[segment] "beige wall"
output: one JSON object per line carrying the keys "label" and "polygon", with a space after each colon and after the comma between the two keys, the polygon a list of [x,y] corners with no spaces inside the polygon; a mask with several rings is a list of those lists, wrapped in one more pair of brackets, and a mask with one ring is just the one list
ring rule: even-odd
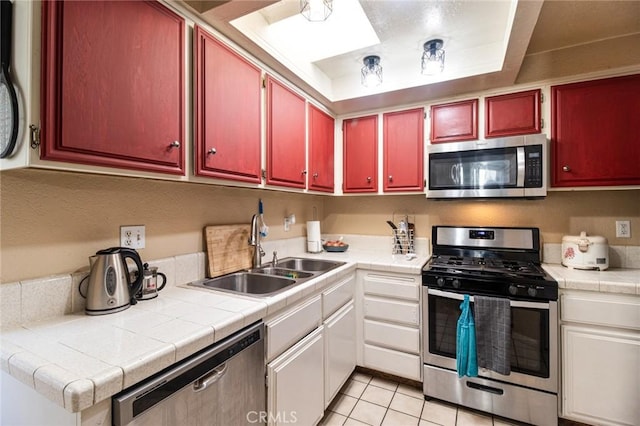
{"label": "beige wall", "polygon": [[[430,237],[432,225],[536,226],[540,227],[543,243],[560,243],[563,235],[577,235],[583,230],[592,235],[601,235],[607,237],[610,245],[640,245],[640,190],[619,190],[615,191],[595,191],[549,192],[546,198],[537,200],[461,200],[443,201],[427,200],[424,195],[406,196],[372,196],[352,198],[336,197],[329,198],[325,203],[326,216],[323,226],[332,232],[362,234],[366,233],[381,234],[390,233],[390,228],[385,222],[395,216],[396,222],[406,213],[415,217],[417,237]],[[631,220],[632,239],[615,238],[615,220]]]}
{"label": "beige wall", "polygon": [[[252,215],[257,212],[259,198],[263,199],[266,223],[270,226],[268,239],[288,238],[305,235],[304,222],[312,219],[314,205],[322,218],[324,197],[300,194],[189,183],[37,170],[3,171],[0,175],[1,195],[0,282],[5,283],[18,280],[74,271],[88,267],[88,257],[100,249],[119,245],[119,225],[146,225],[146,248],[138,251],[143,259],[155,259],[204,250],[203,228],[207,225],[249,223]],[[292,212],[296,215],[297,222],[288,233],[283,231],[283,218]]]}
{"label": "beige wall", "polygon": [[[390,235],[386,221],[406,212],[416,217],[416,232],[418,237],[430,236],[431,225],[440,224],[519,226],[536,226],[541,228],[544,242],[560,242],[563,235],[576,235],[583,229],[594,235],[604,235],[612,245],[640,245],[640,190],[552,192],[544,200],[440,201],[427,200],[423,195],[333,197],[166,181],[37,170],[17,170],[0,172],[0,282],[5,283],[88,268],[88,257],[103,248],[119,245],[119,225],[146,225],[146,248],[139,251],[143,259],[155,259],[204,250],[203,227],[212,224],[249,223],[260,197],[264,200],[266,221],[270,228],[269,239],[291,238],[305,235],[305,220],[312,220],[313,206],[317,209],[324,233]],[[615,239],[615,219],[631,219],[632,239]],[[292,213],[296,215],[297,223],[290,232],[283,232],[283,217]]]}

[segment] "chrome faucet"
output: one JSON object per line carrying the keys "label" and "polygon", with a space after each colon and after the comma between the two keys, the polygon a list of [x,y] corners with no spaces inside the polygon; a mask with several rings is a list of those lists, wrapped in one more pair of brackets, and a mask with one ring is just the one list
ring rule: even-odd
{"label": "chrome faucet", "polygon": [[265,253],[261,246],[260,241],[260,233],[258,223],[259,218],[257,214],[253,214],[251,222],[251,234],[248,243],[255,248],[252,260],[252,267],[257,268],[261,266],[262,262],[262,258],[265,254]]}

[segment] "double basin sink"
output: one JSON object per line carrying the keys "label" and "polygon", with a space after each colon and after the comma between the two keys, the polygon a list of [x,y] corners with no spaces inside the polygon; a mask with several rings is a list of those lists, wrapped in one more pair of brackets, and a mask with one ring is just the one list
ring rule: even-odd
{"label": "double basin sink", "polygon": [[214,278],[209,278],[189,283],[192,286],[258,297],[269,297],[298,285],[338,267],[344,264],[344,262],[292,257],[280,260],[274,265],[240,271]]}

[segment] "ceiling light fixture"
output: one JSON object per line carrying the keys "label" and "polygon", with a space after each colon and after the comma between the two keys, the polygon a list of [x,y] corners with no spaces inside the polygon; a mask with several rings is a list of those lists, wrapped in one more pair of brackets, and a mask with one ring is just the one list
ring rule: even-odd
{"label": "ceiling light fixture", "polygon": [[380,85],[382,82],[382,68],[380,65],[380,57],[375,55],[366,56],[363,60],[364,66],[361,70],[361,82],[363,86],[368,87],[374,87]]}
{"label": "ceiling light fixture", "polygon": [[443,41],[440,39],[433,39],[423,44],[424,50],[421,63],[421,73],[427,75],[434,75],[442,72],[444,68],[445,51],[442,49],[443,45]]}
{"label": "ceiling light fixture", "polygon": [[300,13],[311,22],[321,22],[326,20],[332,12],[332,4],[333,0],[300,0]]}

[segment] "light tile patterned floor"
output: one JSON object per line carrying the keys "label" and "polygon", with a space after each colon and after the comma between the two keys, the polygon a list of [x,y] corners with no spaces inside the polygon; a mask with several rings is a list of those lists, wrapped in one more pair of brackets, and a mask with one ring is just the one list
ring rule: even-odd
{"label": "light tile patterned floor", "polygon": [[359,425],[388,426],[496,426],[517,425],[517,422],[510,422],[477,412],[463,409],[446,403],[433,400],[425,401],[421,389],[359,372],[354,372],[327,410],[320,424],[324,426],[355,426]]}

